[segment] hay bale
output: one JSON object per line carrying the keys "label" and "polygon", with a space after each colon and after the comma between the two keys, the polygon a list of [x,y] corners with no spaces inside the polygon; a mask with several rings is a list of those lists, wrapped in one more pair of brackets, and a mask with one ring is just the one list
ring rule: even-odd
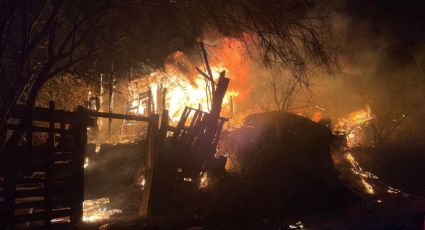
{"label": "hay bale", "polygon": [[243,128],[232,131],[224,137],[230,156],[236,158],[242,177],[249,181],[254,192],[262,204],[269,203],[279,207],[283,205],[288,206],[300,205],[300,202],[308,206],[313,203],[322,204],[334,203],[336,199],[342,198],[347,191],[340,182],[334,169],[330,153],[330,147],[333,136],[328,128],[303,117],[292,114],[280,112],[269,112],[247,116]]}

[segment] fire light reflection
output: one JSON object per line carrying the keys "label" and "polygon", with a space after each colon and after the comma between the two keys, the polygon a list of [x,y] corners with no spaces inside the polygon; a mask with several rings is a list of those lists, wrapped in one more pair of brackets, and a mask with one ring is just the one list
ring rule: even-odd
{"label": "fire light reflection", "polygon": [[351,153],[347,152],[345,156],[346,156],[346,158],[350,163],[352,167],[352,172],[355,174],[360,176],[362,185],[363,185],[365,192],[369,194],[374,194],[375,192],[373,186],[366,180],[373,179],[379,179],[377,176],[371,173],[364,170],[360,167],[358,163],[354,158]]}
{"label": "fire light reflection", "polygon": [[108,205],[110,202],[109,198],[99,198],[101,199],[89,200],[85,200],[83,203],[83,221],[86,222],[96,222],[102,220],[109,219],[112,215],[121,213],[122,211],[118,209],[110,209],[109,210]]}

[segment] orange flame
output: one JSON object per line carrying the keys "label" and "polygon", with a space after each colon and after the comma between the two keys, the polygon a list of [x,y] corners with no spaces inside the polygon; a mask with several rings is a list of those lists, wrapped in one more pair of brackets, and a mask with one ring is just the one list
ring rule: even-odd
{"label": "orange flame", "polygon": [[[166,75],[162,72],[158,71],[150,75],[148,82],[144,84],[139,83],[147,79],[139,79],[132,82],[130,88],[130,92],[140,92],[144,86],[149,85],[153,96],[155,107],[158,105],[157,98],[158,89],[166,88],[166,107],[169,111],[171,121],[174,122],[178,121],[185,106],[196,108],[201,107],[202,110],[207,111],[211,103],[207,97],[205,80],[203,76],[194,72],[195,66],[188,66],[189,70],[185,72],[180,69],[182,63],[190,62],[188,57],[182,52],[178,51],[169,56],[170,65],[166,65]],[[216,81],[221,71],[226,70],[226,77],[231,78],[230,83],[223,102],[223,114],[228,115],[233,113],[228,111],[234,108],[236,104],[246,99],[252,90],[252,86],[249,85],[248,80],[250,62],[244,58],[245,48],[244,44],[237,40],[229,38],[222,39],[218,47],[211,48],[211,53],[209,53],[209,63],[211,67],[212,73]],[[138,114],[143,114],[146,109],[140,108],[140,104],[134,103],[133,107],[139,107],[131,111]],[[136,94],[131,95],[131,99],[137,98]],[[201,64],[198,68],[203,69]]]}

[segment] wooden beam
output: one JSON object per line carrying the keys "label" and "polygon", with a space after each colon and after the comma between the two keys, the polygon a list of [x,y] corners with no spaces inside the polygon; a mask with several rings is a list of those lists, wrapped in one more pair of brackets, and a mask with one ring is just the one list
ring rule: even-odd
{"label": "wooden beam", "polygon": [[[75,112],[71,112],[62,110],[54,110],[54,112],[53,113],[50,109],[46,108],[35,107],[34,109],[33,116],[33,120],[51,122],[49,121],[57,122],[72,123],[77,122],[81,122],[77,120],[80,119],[75,116]],[[12,112],[11,117],[19,119],[23,119],[26,118],[26,110],[25,105],[17,105],[14,111]],[[91,126],[95,124],[95,120],[90,118],[86,118],[85,121],[87,125]]]}
{"label": "wooden beam", "polygon": [[99,112],[91,111],[87,111],[88,116],[95,117],[109,118],[116,119],[123,119],[130,120],[141,121],[150,122],[152,118],[150,117],[135,115],[121,114],[113,113]]}
{"label": "wooden beam", "polygon": [[84,121],[88,115],[87,110],[80,106],[75,113],[81,122],[75,124],[74,145],[74,162],[76,169],[72,180],[75,191],[74,199],[72,201],[72,206],[71,222],[76,223],[81,222],[83,217],[84,186],[84,164],[86,152],[87,140],[87,126]]}
{"label": "wooden beam", "polygon": [[[54,161],[55,136],[54,130],[55,126],[55,122],[51,121],[49,123],[49,127],[48,148],[47,152],[48,150],[47,158],[45,163],[46,171],[46,180],[45,187],[46,191],[45,202],[45,207],[46,215],[44,220],[44,224],[46,225],[50,225],[51,223],[52,201],[52,180]],[[54,113],[55,108],[55,104],[53,101],[49,101],[49,108],[52,114]]]}

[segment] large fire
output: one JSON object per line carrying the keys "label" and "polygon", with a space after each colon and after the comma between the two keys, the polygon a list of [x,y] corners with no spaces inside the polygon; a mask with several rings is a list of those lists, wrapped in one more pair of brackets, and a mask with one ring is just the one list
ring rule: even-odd
{"label": "large fire", "polygon": [[350,113],[346,118],[342,118],[337,121],[333,128],[333,131],[345,134],[347,139],[347,143],[349,147],[353,147],[357,145],[359,141],[359,137],[358,132],[371,122],[373,120],[374,116],[370,108],[366,107],[367,108]]}
{"label": "large fire", "polygon": [[[184,53],[177,52],[169,56],[170,62],[165,66],[165,70],[159,70],[152,73],[147,77],[142,77],[131,82],[129,86],[131,105],[129,112],[137,114],[147,115],[149,112],[147,107],[146,98],[150,96],[152,105],[149,111],[159,113],[163,107],[168,110],[171,122],[176,123],[179,119],[186,105],[193,108],[198,108],[206,112],[211,108],[212,90],[211,82],[206,79],[203,75],[195,71],[197,68],[207,74],[208,72],[203,64],[194,65]],[[236,40],[226,38],[220,41],[219,48],[214,48],[209,57],[209,64],[215,82],[216,83],[221,71],[226,71],[226,77],[231,79],[229,87],[224,98],[223,105],[222,115],[229,117],[233,116],[236,109],[236,104],[245,99],[253,88],[248,84],[247,79],[249,68],[248,61],[243,58],[244,45]],[[175,65],[177,63],[188,63],[188,71],[183,71]]]}
{"label": "large fire", "polygon": [[[199,108],[204,111],[208,112],[211,106],[211,98],[207,90],[207,81],[199,74],[192,79],[178,74],[161,74],[160,72],[156,72],[150,75],[150,82],[149,86],[153,104],[152,110],[158,112],[160,111],[158,98],[163,97],[165,104],[164,106],[169,112],[170,119],[172,123],[176,123],[179,119],[185,107]],[[132,113],[141,114],[146,114],[146,106],[137,99],[139,93],[132,93]],[[239,95],[238,91],[230,90],[226,92],[222,107],[227,108],[230,104],[234,103],[234,99]],[[220,72],[227,69],[221,66],[213,66],[211,69],[214,77],[218,78]],[[130,92],[138,92],[141,87],[140,86],[139,80],[135,80],[130,88]],[[225,111],[228,113],[232,113],[232,111]]]}
{"label": "large fire", "polygon": [[[160,87],[166,88],[165,99],[166,105],[164,107],[168,109],[171,122],[177,122],[179,119],[186,105],[193,108],[199,108],[204,111],[208,112],[211,106],[211,99],[206,91],[207,87],[207,83],[202,75],[197,75],[192,82],[183,76],[173,75],[162,79],[162,86]],[[227,91],[223,103],[223,107],[225,107],[232,103],[231,100],[239,95],[238,91]],[[158,102],[156,101],[159,83],[151,83],[151,87],[153,94],[154,104],[158,106]],[[216,81],[220,72],[227,69],[221,66],[213,66],[211,69]],[[228,75],[227,77],[232,77]]]}

